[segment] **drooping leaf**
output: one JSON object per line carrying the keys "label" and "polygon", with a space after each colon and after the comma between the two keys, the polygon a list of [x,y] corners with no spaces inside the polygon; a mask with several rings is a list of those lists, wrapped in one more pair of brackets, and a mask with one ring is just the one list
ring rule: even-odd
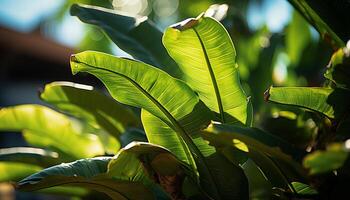
{"label": "drooping leaf", "polygon": [[161,42],[162,32],[156,27],[154,23],[145,16],[129,16],[124,13],[121,13],[116,11],[94,6],[73,4],[71,8],[71,15],[79,17],[81,21],[98,26],[104,30],[115,44],[122,49],[134,57],[134,58],[162,69],[174,76],[180,76],[180,73],[176,64],[169,56]]}
{"label": "drooping leaf", "polygon": [[288,144],[287,142],[273,135],[263,131],[256,128],[251,128],[232,125],[211,124],[206,130],[202,132],[203,137],[207,140],[213,145],[217,147],[228,146],[236,147],[235,139],[244,143],[250,148],[254,149],[254,150],[266,153],[268,155],[279,158],[285,160],[290,160],[292,157],[296,159],[300,159],[304,153]]}
{"label": "drooping leaf", "polygon": [[[176,177],[180,179],[180,184],[186,173],[191,173],[185,164],[180,161],[167,150],[159,146],[146,143],[134,142],[124,148],[114,157],[100,157],[80,160],[70,163],[58,165],[44,170],[25,179],[19,182],[19,188],[28,191],[54,187],[58,185],[69,186],[71,185],[78,186],[102,192],[108,195],[113,199],[154,199],[155,195],[161,199],[169,199],[169,196],[160,187],[172,187],[174,182],[161,183],[160,179],[172,176],[177,182]],[[178,190],[180,194],[182,190]]]}
{"label": "drooping leaf", "polygon": [[345,145],[336,143],[329,146],[328,146],[326,150],[318,150],[307,155],[304,159],[303,163],[304,167],[310,169],[309,173],[313,175],[315,174],[319,174],[323,173],[330,172],[339,168],[343,166],[344,163],[348,157],[348,150],[343,146]]}
{"label": "drooping leaf", "polygon": [[0,111],[0,130],[5,131],[24,131],[24,135],[27,133],[33,135],[30,137],[26,137],[30,139],[29,143],[35,146],[35,144],[40,147],[48,148],[62,152],[76,159],[95,156],[104,154],[103,146],[96,135],[82,133],[82,125],[77,121],[71,119],[64,115],[46,107],[38,105],[22,105],[18,106],[3,108]]}
{"label": "drooping leaf", "polygon": [[0,149],[0,162],[4,161],[9,162],[15,162],[40,166],[45,168],[46,167],[52,166],[61,162],[59,158],[59,154],[58,153],[42,149],[37,148],[25,147],[14,147],[10,148],[4,148]]}
{"label": "drooping leaf", "polygon": [[88,121],[89,123],[98,128],[100,127],[119,140],[120,135],[129,127],[139,127],[141,123],[132,111],[110,98],[95,90],[90,86],[67,82],[54,82],[46,85],[44,90],[41,92],[40,96],[42,100],[53,105],[57,108],[76,117],[81,118]]}
{"label": "drooping leaf", "polygon": [[[166,144],[168,149],[185,162],[189,164],[195,173],[198,166],[202,181],[208,193],[216,198],[222,198],[230,196],[235,197],[240,196],[244,199],[247,197],[245,187],[248,185],[238,183],[238,180],[245,181],[245,177],[241,169],[235,168],[228,168],[238,176],[232,184],[225,186],[231,190],[220,191],[216,184],[212,171],[214,169],[224,175],[223,171],[218,170],[219,166],[209,166],[209,164],[205,156],[209,158],[211,154],[215,154],[215,150],[204,142],[201,137],[198,137],[198,131],[207,125],[211,116],[209,111],[190,88],[183,82],[173,78],[160,70],[143,63],[126,59],[119,58],[102,53],[92,52],[83,52],[73,56],[71,60],[71,65],[73,73],[86,72],[93,74],[103,82],[113,97],[120,102],[133,106],[140,107],[144,109],[143,113],[148,113],[146,118],[143,114],[142,119],[149,141],[162,145]],[[174,139],[174,143],[152,141],[154,135],[163,133],[166,128],[166,133],[164,138]],[[221,163],[226,162],[223,158],[217,158]],[[222,185],[226,180],[221,176]],[[174,137],[169,137],[170,133]],[[215,165],[215,162],[209,163]]]}
{"label": "drooping leaf", "polygon": [[189,19],[174,25],[166,30],[163,38],[163,42],[167,50],[171,56],[178,64],[184,75],[184,79],[198,94],[201,100],[212,110],[218,114],[218,119],[223,123],[231,123],[240,122],[244,124],[250,124],[249,119],[248,107],[249,102],[241,86],[239,78],[238,66],[235,61],[236,53],[235,49],[229,35],[223,26],[213,18],[200,16],[196,19]]}
{"label": "drooping leaf", "polygon": [[[330,1],[326,2],[327,1],[320,2],[316,1],[294,0],[288,0],[312,26],[318,31],[322,38],[324,40],[329,43],[335,48],[344,47],[344,40],[349,38],[344,38],[343,34],[348,31],[341,31],[339,30],[345,28],[340,26],[331,28],[331,26],[338,24],[338,20],[345,20],[347,14],[341,13],[346,15],[344,17],[336,16],[327,16],[334,21],[332,24],[327,24],[322,17],[326,17],[325,13],[331,13],[334,11],[330,11]],[[343,42],[339,35],[339,34],[343,36]],[[324,11],[319,10],[320,9],[323,9]],[[317,10],[314,9],[317,8]]]}
{"label": "drooping leaf", "polygon": [[18,183],[19,189],[26,191],[31,191],[58,186],[69,185],[82,187],[98,191],[106,194],[113,199],[153,199],[152,195],[141,183],[116,180],[106,175],[108,162],[113,158],[109,157],[95,157],[97,158],[84,159],[69,163],[65,163],[45,169],[22,180]]}
{"label": "drooping leaf", "polygon": [[347,99],[350,97],[349,93],[340,89],[325,88],[315,87],[271,87],[265,94],[265,100],[272,102],[289,105],[296,106],[318,112],[330,118],[338,118],[342,116],[346,110],[350,103]]}

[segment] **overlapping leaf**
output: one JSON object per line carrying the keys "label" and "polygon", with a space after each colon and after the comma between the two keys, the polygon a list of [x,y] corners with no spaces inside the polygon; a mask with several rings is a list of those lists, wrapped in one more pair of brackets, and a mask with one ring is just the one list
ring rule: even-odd
{"label": "overlapping leaf", "polygon": [[163,199],[167,199],[170,197],[161,189],[161,185],[156,185],[157,181],[153,177],[174,176],[178,175],[185,176],[178,172],[186,170],[186,166],[178,160],[167,150],[158,146],[145,143],[132,143],[124,148],[114,157],[98,157],[90,159],[83,159],[71,163],[67,163],[48,168],[25,179],[19,182],[19,188],[26,191],[30,191],[54,187],[59,185],[68,186],[70,185],[82,187],[105,193],[113,199],[154,199],[156,192]]}
{"label": "overlapping leaf", "polygon": [[235,61],[236,54],[235,49],[229,35],[223,26],[213,18],[200,16],[196,19],[189,19],[169,27],[164,33],[163,42],[167,50],[171,56],[178,64],[184,75],[184,79],[198,94],[201,100],[212,110],[218,114],[218,119],[223,123],[232,123],[239,122],[250,125],[251,120],[250,118],[252,110],[249,109],[249,102],[241,86],[239,78],[238,66]]}
{"label": "overlapping leaf", "polygon": [[104,30],[112,40],[115,43],[122,49],[134,57],[134,58],[165,70],[165,71],[174,76],[180,76],[180,73],[176,64],[169,56],[161,42],[162,32],[156,27],[154,23],[145,16],[129,16],[124,13],[117,12],[117,11],[94,6],[82,5],[74,4],[71,8],[71,14],[78,17],[81,21],[98,26]]}
{"label": "overlapping leaf", "polygon": [[[246,198],[246,184],[239,183],[239,180],[245,183],[246,179],[241,169],[236,168],[232,165],[225,168],[235,174],[237,178],[228,185],[223,175],[228,171],[218,170],[217,162],[223,165],[223,163],[229,164],[223,158],[216,154],[214,149],[205,143],[201,138],[195,135],[200,129],[205,127],[209,123],[210,113],[191,88],[181,81],[175,79],[163,72],[146,64],[132,60],[119,58],[105,54],[96,52],[83,52],[73,56],[71,60],[71,65],[73,73],[86,72],[93,74],[101,80],[115,99],[122,103],[143,108],[143,113],[148,112],[147,116],[143,115],[143,123],[146,130],[146,134],[150,141],[159,144],[157,141],[151,141],[155,134],[161,134],[165,132],[164,137],[167,142],[161,143],[178,157],[189,164],[195,173],[198,167],[202,179],[201,183],[205,185],[207,192],[215,198],[219,198],[237,197]],[[227,187],[222,191],[217,185],[220,182]],[[216,162],[209,162],[208,159],[216,159]],[[170,133],[173,137],[168,137]],[[174,139],[173,144],[170,139]],[[240,187],[243,189],[236,189]]]}
{"label": "overlapping leaf", "polygon": [[61,152],[69,157],[69,159],[76,159],[90,157],[104,154],[103,146],[96,135],[82,133],[83,128],[81,124],[73,120],[62,114],[43,106],[37,105],[22,105],[18,106],[3,108],[0,111],[0,130],[5,131],[24,131],[24,136],[31,145],[47,148],[48,147],[55,151]]}

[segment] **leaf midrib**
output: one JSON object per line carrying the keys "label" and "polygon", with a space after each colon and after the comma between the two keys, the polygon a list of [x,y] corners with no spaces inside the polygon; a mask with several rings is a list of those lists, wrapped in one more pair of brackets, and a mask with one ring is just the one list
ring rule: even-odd
{"label": "leaf midrib", "polygon": [[[175,132],[180,134],[180,137],[186,141],[185,143],[181,142],[182,143],[189,146],[193,152],[189,152],[184,148],[186,154],[192,158],[192,153],[198,158],[203,165],[205,169],[205,170],[209,176],[209,182],[214,185],[215,195],[219,198],[221,197],[218,193],[218,186],[214,180],[214,176],[209,169],[208,165],[204,157],[200,151],[189,136],[188,136],[186,132],[183,128],[171,114],[166,108],[165,108],[152,96],[135,81],[129,77],[123,74],[113,71],[112,70],[99,67],[90,65],[86,63],[80,61],[76,59],[73,61],[87,66],[93,68],[112,73],[122,77],[129,81],[156,105],[166,116],[173,124],[175,129]],[[192,159],[188,160],[196,167],[196,163],[193,163]],[[192,167],[194,171],[197,171],[197,169]]]}
{"label": "leaf midrib", "polygon": [[222,100],[221,98],[219,89],[215,75],[207,52],[205,48],[204,43],[198,32],[194,26],[193,29],[195,33],[199,40],[206,62],[210,76],[214,89],[220,114],[222,124],[223,123],[225,123],[224,108],[223,110]]}
{"label": "leaf midrib", "polygon": [[[202,155],[191,139],[177,121],[170,113],[167,109],[162,106],[159,102],[144,89],[136,82],[132,79],[125,75],[108,69],[103,68],[90,65],[86,63],[76,60],[73,62],[75,62],[89,66],[89,67],[109,72],[117,75],[122,77],[126,79],[130,82],[139,90],[159,108],[173,124],[173,127],[182,135],[180,136],[185,138],[190,144],[189,146],[192,146],[193,150],[194,152],[195,150],[196,156],[198,153],[198,157],[202,157]],[[192,157],[190,152],[186,152],[187,156]],[[194,162],[190,159],[189,160],[193,166]],[[203,160],[205,159],[203,158],[199,158]]]}

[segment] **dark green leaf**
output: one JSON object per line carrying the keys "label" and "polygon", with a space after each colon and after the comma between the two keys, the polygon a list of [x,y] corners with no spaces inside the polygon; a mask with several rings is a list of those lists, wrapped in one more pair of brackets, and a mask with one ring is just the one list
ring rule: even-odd
{"label": "dark green leaf", "polygon": [[337,87],[345,89],[350,90],[350,76],[349,78],[350,72],[350,41],[349,43],[349,47],[347,47],[340,49],[333,54],[330,63],[326,72],[324,75],[327,79],[331,80],[336,86]]}
{"label": "dark green leaf", "polygon": [[344,145],[336,143],[329,146],[328,146],[326,150],[318,150],[312,153],[307,155],[304,159],[303,163],[304,167],[310,169],[310,174],[318,174],[323,173],[330,172],[339,168],[342,167],[348,156],[348,151]]}
{"label": "dark green leaf", "polygon": [[115,43],[122,49],[131,55],[136,59],[163,69],[174,76],[179,76],[180,73],[176,64],[169,56],[166,51],[161,42],[162,32],[158,30],[154,23],[145,16],[128,16],[122,13],[116,11],[94,6],[73,4],[71,8],[71,15],[79,17],[81,21],[98,26],[104,30],[112,40]]}

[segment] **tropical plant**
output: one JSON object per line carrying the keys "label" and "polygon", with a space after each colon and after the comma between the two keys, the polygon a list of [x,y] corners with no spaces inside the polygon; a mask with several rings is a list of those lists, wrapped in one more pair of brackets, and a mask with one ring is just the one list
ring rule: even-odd
{"label": "tropical plant", "polygon": [[82,5],[73,5],[70,12],[85,22],[101,27],[117,45],[138,60],[117,57],[101,52],[87,51],[73,55],[70,59],[72,74],[88,73],[96,77],[104,84],[112,98],[86,85],[67,82],[56,82],[48,84],[40,93],[40,98],[53,108],[37,105],[21,105],[0,109],[0,131],[21,131],[27,143],[34,147],[9,148],[0,150],[0,168],[8,173],[0,174],[0,181],[17,181],[16,186],[21,190],[63,194],[85,198],[92,195],[96,198],[127,199],[316,199],[323,197],[342,195],[346,190],[340,190],[349,179],[347,158],[350,147],[348,137],[349,81],[347,75],[349,66],[350,46],[339,48],[332,58],[325,75],[327,81],[323,87],[270,87],[265,94],[265,101],[288,105],[287,107],[275,107],[277,116],[263,120],[261,128],[254,126],[252,102],[244,91],[239,78],[239,67],[236,61],[236,51],[230,36],[224,26],[214,18],[222,7],[213,7],[196,18],[188,19],[168,27],[162,34],[147,17],[126,16],[108,9]]}

